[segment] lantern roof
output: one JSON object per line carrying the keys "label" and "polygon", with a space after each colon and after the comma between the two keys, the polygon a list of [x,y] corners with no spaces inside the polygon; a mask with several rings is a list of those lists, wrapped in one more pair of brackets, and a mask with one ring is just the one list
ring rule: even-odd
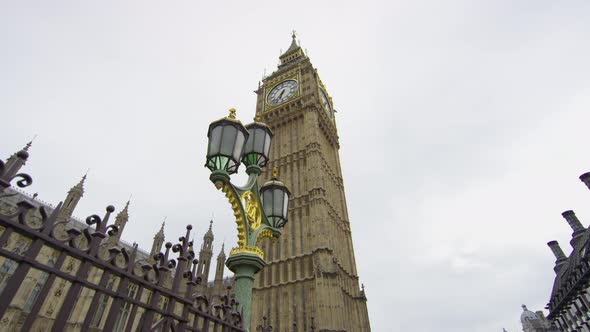
{"label": "lantern roof", "polygon": [[232,123],[243,128],[244,128],[244,126],[241,121],[236,119],[236,112],[235,108],[231,108],[230,107],[228,116],[225,117],[212,122],[209,126],[208,133],[209,136],[213,126],[219,124],[223,122],[227,122]]}
{"label": "lantern roof", "polygon": [[290,194],[290,192],[284,183],[279,180],[278,177],[278,171],[277,167],[274,167],[272,173],[272,175],[271,180],[266,182],[262,187],[276,186],[283,187],[285,191],[289,194]]}
{"label": "lantern roof", "polygon": [[254,122],[247,124],[246,127],[250,126],[251,125],[257,125],[261,127],[262,127],[269,132],[271,136],[274,136],[274,134],[270,128],[266,123],[262,122],[260,116],[257,114],[254,118]]}

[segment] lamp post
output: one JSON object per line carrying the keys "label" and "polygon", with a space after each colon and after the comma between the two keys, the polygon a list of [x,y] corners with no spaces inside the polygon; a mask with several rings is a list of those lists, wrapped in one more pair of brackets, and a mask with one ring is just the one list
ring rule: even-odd
{"label": "lamp post", "polygon": [[[258,179],[262,169],[268,162],[272,132],[266,124],[256,121],[245,126],[235,118],[235,109],[230,109],[228,116],[210,124],[208,132],[208,152],[205,166],[211,170],[210,180],[224,193],[233,210],[238,230],[238,246],[231,249],[226,265],[235,275],[234,293],[242,311],[244,323],[247,329],[250,322],[250,313],[254,275],[265,266],[264,255],[258,244],[262,238],[278,238],[281,234],[281,229],[287,221],[289,191],[285,185],[279,181],[276,167],[273,171],[272,179],[259,188]],[[230,176],[238,171],[240,163],[244,163],[249,178],[244,186],[237,186],[232,183]]]}

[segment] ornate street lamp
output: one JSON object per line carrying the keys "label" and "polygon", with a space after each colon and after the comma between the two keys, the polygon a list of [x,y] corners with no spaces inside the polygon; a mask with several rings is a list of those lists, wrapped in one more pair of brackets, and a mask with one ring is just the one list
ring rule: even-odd
{"label": "ornate street lamp", "polygon": [[229,116],[216,121],[210,124],[208,134],[209,143],[208,147],[206,167],[213,172],[222,172],[230,175],[236,173],[239,166],[245,140],[248,138],[248,132],[241,122],[235,119],[235,109],[231,109]]}
{"label": "ornate street lamp", "polygon": [[[279,181],[276,167],[273,171],[271,180],[258,189],[258,180],[261,170],[268,163],[272,132],[268,126],[258,120],[244,127],[235,117],[235,109],[230,109],[228,117],[221,119],[210,124],[208,132],[209,139],[206,166],[212,171],[210,179],[227,197],[234,212],[238,230],[238,246],[231,249],[226,265],[235,275],[235,295],[242,311],[245,327],[249,326],[252,291],[254,275],[265,266],[264,255],[258,244],[262,238],[278,238],[281,234],[281,229],[287,221],[289,191],[285,185]],[[245,186],[236,186],[231,183],[230,175],[237,172],[241,160],[246,166],[246,172],[249,176]]]}

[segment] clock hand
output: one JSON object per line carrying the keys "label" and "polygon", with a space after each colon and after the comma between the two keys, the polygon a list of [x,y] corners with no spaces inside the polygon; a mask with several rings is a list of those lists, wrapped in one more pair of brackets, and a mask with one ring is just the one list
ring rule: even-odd
{"label": "clock hand", "polygon": [[278,99],[281,99],[283,94],[284,94],[285,90],[283,90],[285,89],[281,90],[281,92],[278,97]]}

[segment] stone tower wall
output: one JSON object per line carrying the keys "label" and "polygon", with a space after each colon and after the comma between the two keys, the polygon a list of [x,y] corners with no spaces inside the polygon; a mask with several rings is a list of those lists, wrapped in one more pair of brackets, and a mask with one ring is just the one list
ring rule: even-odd
{"label": "stone tower wall", "polygon": [[[275,330],[290,330],[295,321],[299,330],[309,330],[313,316],[315,331],[370,331],[365,298],[359,286],[338,150],[339,146],[336,125],[320,104],[319,89],[323,85],[311,63],[306,58],[290,66],[284,66],[267,78],[258,90],[257,115],[272,129],[274,136],[270,154],[270,160],[261,177],[261,184],[269,179],[269,170],[277,167],[281,179],[291,191],[289,219],[280,238],[275,242],[265,239],[260,243],[268,265],[257,274],[254,286],[251,319],[251,331],[266,315]],[[268,92],[277,84],[286,79],[296,79],[299,83],[299,93],[283,104],[271,108],[265,101]]]}

